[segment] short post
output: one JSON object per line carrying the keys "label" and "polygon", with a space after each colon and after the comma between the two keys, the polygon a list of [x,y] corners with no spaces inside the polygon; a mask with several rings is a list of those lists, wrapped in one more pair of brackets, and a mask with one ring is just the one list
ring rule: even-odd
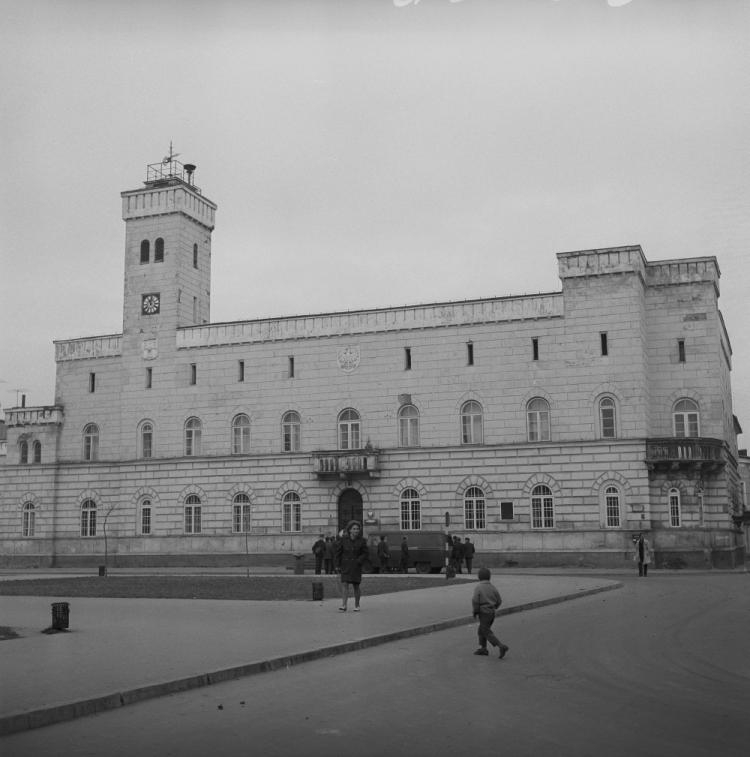
{"label": "short post", "polygon": [[312,601],[323,601],[324,597],[324,586],[322,582],[317,581],[312,583]]}
{"label": "short post", "polygon": [[69,603],[65,602],[57,602],[51,604],[52,610],[52,629],[59,631],[68,629],[69,625]]}

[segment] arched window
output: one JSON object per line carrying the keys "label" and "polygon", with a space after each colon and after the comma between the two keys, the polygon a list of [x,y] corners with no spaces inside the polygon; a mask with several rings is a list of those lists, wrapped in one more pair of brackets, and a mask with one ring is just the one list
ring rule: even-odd
{"label": "arched window", "polygon": [[140,504],[139,530],[141,535],[151,535],[152,531],[152,504],[150,499],[143,499]]}
{"label": "arched window", "polygon": [[98,458],[99,434],[99,430],[96,424],[91,423],[86,425],[83,431],[83,459],[86,461],[96,461]]}
{"label": "arched window", "polygon": [[599,411],[600,433],[601,438],[616,438],[616,406],[613,397],[602,397],[599,402]]}
{"label": "arched window", "polygon": [[671,527],[681,527],[681,511],[680,492],[676,487],[669,490],[669,521]]}
{"label": "arched window", "polygon": [[154,262],[158,263],[164,261],[164,239],[160,237],[155,240]]}
{"label": "arched window", "polygon": [[407,488],[402,491],[400,498],[401,530],[419,530],[421,527],[421,503],[418,491],[412,488]]}
{"label": "arched window", "polygon": [[399,446],[404,447],[414,447],[419,446],[419,413],[416,407],[412,405],[406,405],[401,407],[398,413],[399,431]]}
{"label": "arched window", "polygon": [[28,463],[29,459],[29,454],[28,442],[24,440],[20,442],[19,447],[19,462],[24,465]]}
{"label": "arched window", "polygon": [[295,411],[287,411],[282,418],[282,444],[284,452],[295,452],[300,450],[301,438],[301,421],[299,413]]}
{"label": "arched window", "polygon": [[299,495],[295,492],[286,492],[282,499],[282,530],[285,532],[297,532],[301,531],[301,503]]}
{"label": "arched window", "polygon": [[192,456],[200,455],[201,451],[201,437],[202,425],[200,419],[192,417],[186,421],[185,428],[185,456]]}
{"label": "arched window", "polygon": [[153,453],[153,424],[149,421],[143,421],[140,427],[139,441],[140,443],[140,457],[148,459],[152,457]]}
{"label": "arched window", "polygon": [[232,454],[247,454],[250,449],[250,418],[245,414],[237,414],[232,421]]}
{"label": "arched window", "polygon": [[140,263],[142,264],[149,263],[150,255],[150,244],[149,240],[142,240],[140,247]]}
{"label": "arched window", "polygon": [[27,502],[23,504],[22,517],[22,531],[23,537],[33,537],[35,534],[35,505],[31,502]]}
{"label": "arched window", "polygon": [[464,524],[466,529],[484,529],[486,526],[486,504],[484,492],[480,487],[469,487],[466,491],[464,497]]}
{"label": "arched window", "polygon": [[237,493],[233,500],[233,533],[248,533],[251,529],[251,509],[250,500],[247,494],[243,493]]}
{"label": "arched window", "polygon": [[621,513],[620,492],[618,488],[614,486],[607,486],[604,493],[605,505],[605,523],[607,528],[619,528],[621,525]]}
{"label": "arched window", "polygon": [[339,415],[338,422],[339,450],[353,450],[361,448],[360,422],[360,417],[357,411],[351,408],[343,410]]}
{"label": "arched window", "polygon": [[536,397],[529,401],[527,405],[527,418],[528,442],[550,441],[550,415],[548,402],[543,398]]}
{"label": "arched window", "polygon": [[81,537],[92,537],[96,536],[97,523],[96,522],[96,513],[97,507],[95,501],[88,499],[81,504]]}
{"label": "arched window", "polygon": [[461,444],[481,444],[483,441],[483,414],[482,407],[479,402],[471,400],[463,404],[461,411]]}
{"label": "arched window", "polygon": [[699,418],[699,411],[698,406],[693,400],[687,399],[681,399],[675,404],[673,413],[674,427],[674,437],[696,437],[700,436]]}
{"label": "arched window", "polygon": [[201,534],[201,500],[196,494],[190,494],[185,501],[184,514],[185,534]]}
{"label": "arched window", "polygon": [[34,441],[32,446],[33,454],[33,463],[40,464],[42,460],[42,446],[39,440]]}
{"label": "arched window", "polygon": [[554,528],[554,503],[551,489],[545,485],[536,485],[532,491],[531,502],[531,522],[532,528],[541,529]]}

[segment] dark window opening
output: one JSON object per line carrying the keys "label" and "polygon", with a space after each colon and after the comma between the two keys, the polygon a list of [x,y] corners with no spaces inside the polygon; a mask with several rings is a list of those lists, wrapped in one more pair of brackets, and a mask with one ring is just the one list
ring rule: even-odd
{"label": "dark window opening", "polygon": [[245,378],[245,364],[244,360],[238,360],[238,382],[244,382]]}
{"label": "dark window opening", "polygon": [[501,511],[501,520],[514,520],[514,503],[509,501],[505,501],[500,503]]}
{"label": "dark window opening", "polygon": [[412,366],[411,348],[406,347],[404,352],[405,360],[405,370],[411,370]]}
{"label": "dark window opening", "polygon": [[164,258],[164,239],[160,237],[155,240],[155,247],[154,262],[163,262]]}
{"label": "dark window opening", "polygon": [[194,386],[197,382],[197,364],[190,364],[190,384]]}
{"label": "dark window opening", "polygon": [[146,368],[146,381],[145,385],[147,389],[151,389],[152,387],[152,369],[153,368],[150,367]]}
{"label": "dark window opening", "polygon": [[142,240],[140,247],[140,260],[141,264],[148,263],[150,258],[150,245],[149,240]]}
{"label": "dark window opening", "polygon": [[532,344],[533,360],[537,361],[539,358],[539,342],[538,338],[532,338]]}
{"label": "dark window opening", "polygon": [[91,393],[95,392],[96,382],[96,374],[92,372],[90,373],[89,374],[89,392]]}
{"label": "dark window opening", "polygon": [[608,356],[608,340],[606,332],[601,332],[600,335],[601,348],[601,352],[602,356]]}
{"label": "dark window opening", "polygon": [[474,346],[472,342],[467,342],[467,361],[468,365],[474,365]]}
{"label": "dark window opening", "polygon": [[193,267],[197,269],[198,267],[198,245],[194,243],[193,248]]}
{"label": "dark window opening", "polygon": [[288,378],[294,378],[295,374],[295,361],[294,356],[289,356],[288,361]]}
{"label": "dark window opening", "polygon": [[678,340],[678,348],[679,362],[686,362],[685,344],[685,340]]}

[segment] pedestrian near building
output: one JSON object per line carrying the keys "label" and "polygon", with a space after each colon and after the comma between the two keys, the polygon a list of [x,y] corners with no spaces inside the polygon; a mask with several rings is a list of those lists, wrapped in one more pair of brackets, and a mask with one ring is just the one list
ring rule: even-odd
{"label": "pedestrian near building", "polygon": [[324,535],[320,534],[319,538],[313,545],[312,550],[315,561],[315,574],[320,576],[325,554],[326,545]]}
{"label": "pedestrian near building", "polygon": [[334,556],[334,537],[328,536],[325,541],[324,566],[325,575],[333,574]]}
{"label": "pedestrian near building", "polygon": [[650,543],[647,538],[644,537],[643,533],[640,533],[635,543],[634,559],[638,564],[638,576],[646,577],[648,573],[648,567],[652,560],[652,553]]}
{"label": "pedestrian near building", "polygon": [[496,612],[502,603],[502,599],[498,590],[490,581],[491,574],[488,568],[482,566],[478,572],[478,582],[473,592],[472,601],[473,617],[479,620],[478,633],[479,647],[473,654],[488,656],[487,642],[499,649],[499,659],[503,659],[509,650],[508,646],[502,643],[496,636],[492,630]]}
{"label": "pedestrian near building", "polygon": [[387,541],[387,537],[381,534],[380,540],[377,546],[377,553],[379,564],[380,573],[387,573],[390,559],[390,549]]}
{"label": "pedestrian near building", "polygon": [[475,553],[475,548],[469,537],[465,537],[465,541],[463,547],[463,557],[466,567],[468,575],[472,573],[472,565],[473,557]]}
{"label": "pedestrian near building", "polygon": [[452,564],[455,572],[461,575],[462,571],[461,567],[463,556],[463,546],[459,536],[454,536],[451,553]]}
{"label": "pedestrian near building", "polygon": [[357,613],[360,609],[360,587],[362,576],[362,568],[369,555],[367,543],[362,534],[361,524],[357,521],[350,521],[346,528],[343,536],[336,544],[336,562],[340,569],[342,593],[342,603],[338,610],[344,613],[347,609],[348,599],[350,590],[353,590],[355,605],[353,610]]}
{"label": "pedestrian near building", "polygon": [[401,544],[400,565],[400,572],[404,573],[408,573],[409,557],[410,559],[409,550],[407,536],[403,536]]}

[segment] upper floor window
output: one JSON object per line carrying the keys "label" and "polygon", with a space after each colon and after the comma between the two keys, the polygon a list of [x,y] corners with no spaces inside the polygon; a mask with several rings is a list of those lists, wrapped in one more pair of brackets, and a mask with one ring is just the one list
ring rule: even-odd
{"label": "upper floor window", "polygon": [[33,463],[37,464],[41,463],[42,455],[42,447],[41,442],[37,440],[33,442],[32,447]]}
{"label": "upper floor window", "polygon": [[150,258],[150,244],[149,240],[142,240],[140,247],[140,263],[143,264],[148,263]]}
{"label": "upper floor window", "polygon": [[419,530],[421,527],[421,503],[418,491],[412,488],[407,488],[401,493],[400,500],[400,508],[401,530]]}
{"label": "upper floor window", "polygon": [[338,419],[339,450],[352,450],[361,448],[360,417],[357,411],[349,407],[340,413]]}
{"label": "upper floor window", "polygon": [[145,458],[151,458],[153,453],[153,425],[150,421],[146,421],[141,424],[140,431],[140,457]]}
{"label": "upper floor window", "polygon": [[83,431],[83,459],[86,461],[96,461],[98,458],[99,434],[99,430],[96,424],[91,423],[86,425]]}
{"label": "upper floor window", "polygon": [[680,494],[678,489],[672,488],[669,492],[669,523],[671,527],[680,527],[681,523],[681,509]]}
{"label": "upper floor window", "polygon": [[470,341],[466,343],[467,351],[467,365],[474,365],[474,343]]}
{"label": "upper floor window", "polygon": [[200,455],[201,451],[201,441],[202,425],[200,419],[193,417],[186,421],[185,428],[185,455],[190,456]]}
{"label": "upper floor window", "polygon": [[247,454],[250,449],[250,418],[245,414],[237,414],[232,421],[232,454]]}
{"label": "upper floor window", "polygon": [[466,492],[464,498],[464,523],[466,529],[484,529],[486,526],[486,504],[484,492],[480,487],[469,487]]}
{"label": "upper floor window", "polygon": [[674,435],[677,437],[696,437],[700,436],[698,405],[693,400],[687,399],[681,399],[675,404],[673,413],[674,427]]}
{"label": "upper floor window", "polygon": [[200,498],[196,495],[192,494],[187,497],[185,501],[184,514],[184,528],[186,534],[197,534],[201,533],[202,527],[202,510]]}
{"label": "upper floor window", "polygon": [[481,444],[483,441],[483,416],[482,407],[479,402],[472,400],[465,403],[461,409],[461,444]]}
{"label": "upper floor window", "polygon": [[20,464],[27,464],[29,460],[29,449],[28,442],[24,440],[20,442],[19,447],[19,458]]}
{"label": "upper floor window", "polygon": [[600,433],[601,438],[616,438],[616,407],[614,399],[610,397],[605,397],[599,400],[599,411]]}
{"label": "upper floor window", "polygon": [[295,411],[288,411],[283,415],[282,422],[282,446],[284,452],[295,452],[300,450],[301,424],[300,414]]}
{"label": "upper floor window", "polygon": [[164,239],[160,237],[155,240],[154,261],[156,263],[164,261]]}
{"label": "upper floor window", "polygon": [[295,492],[288,492],[284,494],[282,501],[282,530],[285,532],[297,532],[301,531],[301,501],[299,495]]}
{"label": "upper floor window", "polygon": [[401,407],[398,413],[399,431],[399,446],[404,447],[414,447],[419,446],[419,413],[416,407],[412,405],[406,405]]}
{"label": "upper floor window", "polygon": [[23,504],[22,517],[22,531],[23,537],[33,537],[35,534],[35,505],[31,502],[27,502]]}
{"label": "upper floor window", "polygon": [[97,527],[96,518],[96,503],[90,499],[86,499],[81,506],[81,537],[91,537],[96,536]]}
{"label": "upper floor window", "polygon": [[251,526],[251,508],[249,496],[244,493],[237,493],[233,500],[233,533],[246,533],[250,532]]}
{"label": "upper floor window", "polygon": [[96,388],[96,375],[93,371],[89,373],[88,389],[89,393],[94,393]]}
{"label": "upper floor window", "polygon": [[618,488],[614,486],[608,486],[605,490],[604,496],[605,498],[605,523],[607,528],[619,528],[621,524],[621,514],[620,493]]}
{"label": "upper floor window", "polygon": [[198,247],[197,243],[193,245],[193,266],[196,270],[198,267]]}
{"label": "upper floor window", "polygon": [[554,528],[554,502],[551,489],[545,485],[536,485],[532,491],[531,502],[531,524],[532,528],[541,529]]}
{"label": "upper floor window", "polygon": [[527,403],[527,420],[528,442],[550,441],[550,415],[548,402],[543,398],[534,398]]}

